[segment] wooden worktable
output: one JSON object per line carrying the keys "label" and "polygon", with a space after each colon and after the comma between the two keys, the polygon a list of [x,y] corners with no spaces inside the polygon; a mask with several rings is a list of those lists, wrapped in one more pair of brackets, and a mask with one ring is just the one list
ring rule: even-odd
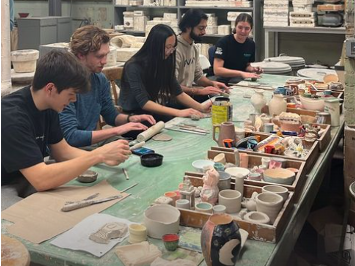
{"label": "wooden worktable", "polygon": [[[158,197],[171,190],[176,190],[183,178],[184,172],[193,170],[191,164],[194,160],[206,158],[208,149],[216,144],[212,138],[212,127],[210,117],[196,122],[185,118],[185,122],[192,124],[197,124],[201,127],[211,130],[210,134],[204,136],[165,130],[164,132],[172,136],[173,140],[169,142],[158,142],[151,140],[144,146],[154,150],[164,156],[163,165],[155,168],[142,167],[138,156],[133,155],[123,164],[116,167],[101,165],[91,168],[99,173],[98,182],[105,179],[119,191],[135,183],[139,184],[129,190],[131,196],[107,209],[102,213],[128,219],[134,222],[142,222],[144,210]],[[329,145],[319,157],[309,175],[298,201],[294,205],[285,231],[280,241],[276,244],[250,240],[247,241],[240,259],[237,264],[246,266],[277,265],[286,264],[287,260],[300,233],[329,165],[338,143],[343,134],[343,123],[342,126],[331,129],[332,139]],[[39,245],[28,242],[20,239],[30,251],[31,261],[45,265],[107,266],[114,265],[123,265],[112,250],[100,259],[84,252],[67,250],[53,246],[47,241]],[[246,93],[250,94],[254,93],[253,89],[241,87],[234,87],[231,96],[235,124],[240,125],[254,110],[249,98],[244,98]],[[289,77],[264,74],[259,83],[265,83],[274,86],[282,85]],[[6,234],[10,222],[2,220],[2,233]],[[150,238],[149,241],[163,248],[162,242]],[[123,166],[128,172],[130,179],[126,180],[122,170]],[[272,91],[265,91],[266,98],[270,99]],[[75,180],[69,183],[79,185]],[[204,261],[201,265],[205,265]]]}

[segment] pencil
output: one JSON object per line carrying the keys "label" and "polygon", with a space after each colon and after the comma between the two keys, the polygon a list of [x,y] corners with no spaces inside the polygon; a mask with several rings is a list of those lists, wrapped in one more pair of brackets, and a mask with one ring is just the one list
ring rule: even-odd
{"label": "pencil", "polygon": [[129,180],[128,171],[127,173],[126,169],[122,168],[122,170],[126,178],[126,180]]}

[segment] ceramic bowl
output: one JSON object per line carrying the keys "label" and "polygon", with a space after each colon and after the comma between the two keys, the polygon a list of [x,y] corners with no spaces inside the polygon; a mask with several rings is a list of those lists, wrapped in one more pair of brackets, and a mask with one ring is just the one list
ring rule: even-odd
{"label": "ceramic bowl", "polygon": [[177,234],[166,234],[164,235],[163,235],[162,239],[164,243],[165,248],[169,251],[175,251],[177,249],[179,241],[179,235]]}
{"label": "ceramic bowl", "polygon": [[225,172],[230,174],[230,175],[235,177],[241,175],[245,178],[249,175],[250,171],[248,169],[240,167],[232,167],[225,169]]}
{"label": "ceramic bowl", "polygon": [[82,174],[77,177],[76,180],[82,183],[88,183],[95,182],[97,180],[98,174],[97,172],[90,170],[88,170],[86,171]]}
{"label": "ceramic bowl", "polygon": [[304,109],[311,110],[320,111],[324,111],[324,100],[322,99],[314,99],[301,96],[300,95],[300,100]]}
{"label": "ceramic bowl", "polygon": [[144,214],[144,224],[147,228],[148,237],[149,236],[153,238],[161,239],[163,235],[168,234],[174,234],[179,232],[180,211],[178,209],[170,205],[164,204],[157,204],[159,205],[152,206],[147,209]]}
{"label": "ceramic bowl", "polygon": [[211,213],[212,213],[213,205],[207,202],[200,202],[195,205],[195,210],[200,212]]}
{"label": "ceramic bowl", "polygon": [[277,185],[267,185],[262,187],[262,192],[268,192],[275,193],[279,195],[283,198],[284,202],[288,197],[288,189],[284,187]]}
{"label": "ceramic bowl", "polygon": [[162,164],[163,160],[163,156],[159,154],[155,153],[151,153],[149,154],[145,154],[141,156],[141,164],[144,166],[149,167],[153,167],[160,166]]}
{"label": "ceramic bowl", "polygon": [[231,176],[230,174],[223,171],[218,171],[219,175],[219,179],[218,186],[219,190],[230,189],[231,187]]}
{"label": "ceramic bowl", "polygon": [[264,213],[255,211],[251,211],[244,215],[244,220],[250,222],[250,223],[261,224],[269,224],[270,222],[270,218]]}
{"label": "ceramic bowl", "polygon": [[289,170],[281,168],[277,168],[275,169],[268,169],[263,172],[263,177],[264,181],[272,183],[285,184],[290,185],[294,182],[295,178],[295,173]]}
{"label": "ceramic bowl", "polygon": [[208,170],[210,166],[213,167],[214,165],[214,161],[210,160],[195,160],[192,164],[192,165],[195,169],[198,172],[203,173],[207,170]]}
{"label": "ceramic bowl", "polygon": [[17,14],[21,17],[19,18],[24,18],[28,17],[29,13],[19,13]]}

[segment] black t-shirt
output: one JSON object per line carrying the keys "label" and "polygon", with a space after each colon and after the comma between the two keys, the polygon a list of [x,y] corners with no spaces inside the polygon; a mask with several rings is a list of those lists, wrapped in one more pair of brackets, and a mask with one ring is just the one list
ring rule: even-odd
{"label": "black t-shirt", "polygon": [[240,43],[236,41],[233,34],[222,37],[217,43],[216,46],[216,50],[213,58],[219,58],[224,60],[224,67],[228,69],[243,71],[245,71],[249,63],[255,61],[255,45],[254,41],[249,38],[248,37],[244,43]]}
{"label": "black t-shirt", "polygon": [[22,176],[19,170],[30,167],[42,162],[45,155],[48,144],[54,144],[59,142],[64,138],[59,124],[58,113],[53,110],[49,109],[40,112],[36,107],[32,98],[30,87],[26,87],[20,90],[2,98],[1,103],[1,181],[2,185],[8,184],[15,178]]}

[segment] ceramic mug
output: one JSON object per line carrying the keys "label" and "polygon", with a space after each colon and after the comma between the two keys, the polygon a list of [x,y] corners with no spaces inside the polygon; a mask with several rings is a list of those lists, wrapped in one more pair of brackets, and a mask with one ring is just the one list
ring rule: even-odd
{"label": "ceramic mug", "polygon": [[240,211],[241,207],[241,199],[242,197],[240,192],[236,190],[227,189],[219,192],[219,204],[224,205],[226,208],[226,212],[229,213],[236,213]]}
{"label": "ceramic mug", "polygon": [[223,139],[223,146],[227,148],[232,148],[233,143],[233,139]]}
{"label": "ceramic mug", "polygon": [[272,154],[275,148],[274,146],[270,145],[266,145],[264,148],[264,152],[270,154]]}

